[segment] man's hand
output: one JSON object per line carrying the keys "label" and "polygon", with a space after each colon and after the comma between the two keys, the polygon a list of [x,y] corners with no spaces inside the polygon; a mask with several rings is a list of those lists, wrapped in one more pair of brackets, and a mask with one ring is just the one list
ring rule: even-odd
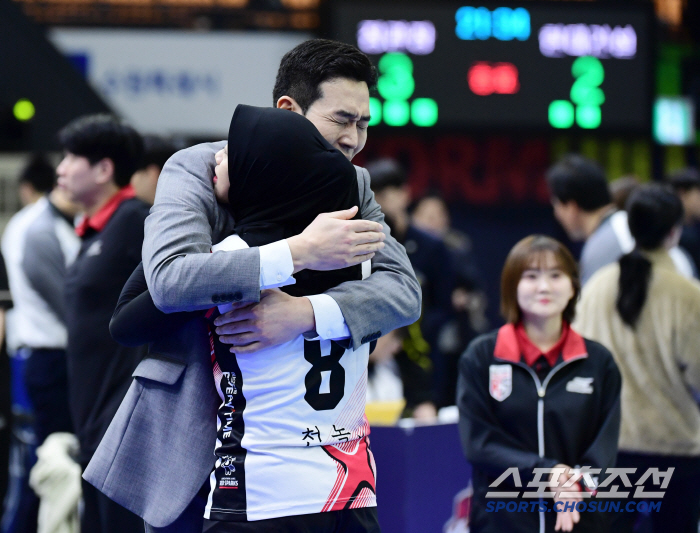
{"label": "man's hand", "polygon": [[357,206],[347,210],[321,214],[300,234],[287,239],[294,263],[294,273],[307,269],[323,271],[339,269],[355,265],[372,258],[377,251],[383,249],[385,236],[380,223],[364,220],[350,220],[357,212]]}
{"label": "man's hand", "polygon": [[239,354],[248,354],[292,340],[302,333],[315,329],[315,319],[311,303],[306,297],[293,297],[276,289],[262,290],[259,303],[249,304],[244,304],[216,318],[214,322],[221,343],[233,345],[229,351]]}

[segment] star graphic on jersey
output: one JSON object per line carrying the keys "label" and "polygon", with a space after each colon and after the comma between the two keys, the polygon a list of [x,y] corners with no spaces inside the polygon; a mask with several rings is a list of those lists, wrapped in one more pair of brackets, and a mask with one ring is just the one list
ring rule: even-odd
{"label": "star graphic on jersey", "polygon": [[[333,490],[323,511],[331,511],[349,509],[364,489],[368,489],[371,493],[376,494],[372,454],[368,446],[366,435],[359,442],[355,450],[351,452],[346,452],[338,446],[328,445],[321,448],[340,465],[342,471],[339,470],[339,481],[342,483],[340,493],[334,498],[337,488]],[[327,507],[334,501],[332,507]]]}

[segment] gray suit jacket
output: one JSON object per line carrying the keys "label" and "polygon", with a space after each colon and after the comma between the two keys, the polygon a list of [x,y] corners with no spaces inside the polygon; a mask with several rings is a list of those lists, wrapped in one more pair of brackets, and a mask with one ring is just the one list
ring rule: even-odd
{"label": "gray suit jacket", "polygon": [[[164,527],[176,520],[208,477],[215,462],[216,412],[220,401],[215,391],[207,332],[203,321],[197,317],[171,336],[152,345],[149,354],[135,370],[133,383],[83,477],[110,498],[142,517],[152,526]],[[226,142],[202,144],[179,152],[169,160],[160,176],[155,203],[145,224],[143,260],[148,285],[156,305],[166,312],[207,309],[222,303],[236,301],[259,301],[259,252],[257,248],[211,254],[210,247],[232,233],[233,221],[227,211],[216,202],[212,187],[214,155]],[[421,306],[420,288],[403,247],[392,238],[369,185],[367,170],[357,167],[362,218],[381,222],[387,235],[386,246],[372,259],[372,276],[362,281],[344,283],[326,293],[336,300],[350,329],[354,347],[374,340],[386,332],[414,322],[419,318]]]}

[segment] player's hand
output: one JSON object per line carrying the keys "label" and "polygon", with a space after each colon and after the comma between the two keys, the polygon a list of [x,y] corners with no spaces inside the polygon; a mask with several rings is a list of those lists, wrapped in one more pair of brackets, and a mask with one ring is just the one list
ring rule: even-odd
{"label": "player's hand", "polygon": [[382,230],[382,225],[376,222],[365,220],[351,220],[357,212],[357,206],[347,210],[321,214],[300,234],[287,239],[294,263],[294,273],[307,269],[323,271],[340,269],[358,264],[373,257],[377,251],[381,250],[384,246],[385,235]]}
{"label": "player's hand", "polygon": [[304,297],[293,297],[277,289],[262,290],[260,302],[240,306],[216,318],[214,322],[219,339],[222,343],[231,345],[230,351],[237,354],[248,354],[293,340],[300,334],[315,329],[315,318],[310,301]]}

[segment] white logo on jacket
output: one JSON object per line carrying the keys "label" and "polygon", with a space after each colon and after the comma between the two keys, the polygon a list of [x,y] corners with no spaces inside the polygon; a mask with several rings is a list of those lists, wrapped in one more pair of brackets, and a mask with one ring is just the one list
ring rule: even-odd
{"label": "white logo on jacket", "polygon": [[100,255],[102,251],[102,241],[98,240],[94,242],[90,246],[84,254],[88,257]]}
{"label": "white logo on jacket", "polygon": [[594,378],[582,377],[576,377],[567,383],[566,387],[566,391],[571,392],[585,394],[593,394],[593,382]]}
{"label": "white logo on jacket", "polygon": [[499,402],[504,400],[510,396],[512,391],[512,366],[507,364],[503,365],[489,365],[489,372],[490,382],[489,391],[491,396]]}

